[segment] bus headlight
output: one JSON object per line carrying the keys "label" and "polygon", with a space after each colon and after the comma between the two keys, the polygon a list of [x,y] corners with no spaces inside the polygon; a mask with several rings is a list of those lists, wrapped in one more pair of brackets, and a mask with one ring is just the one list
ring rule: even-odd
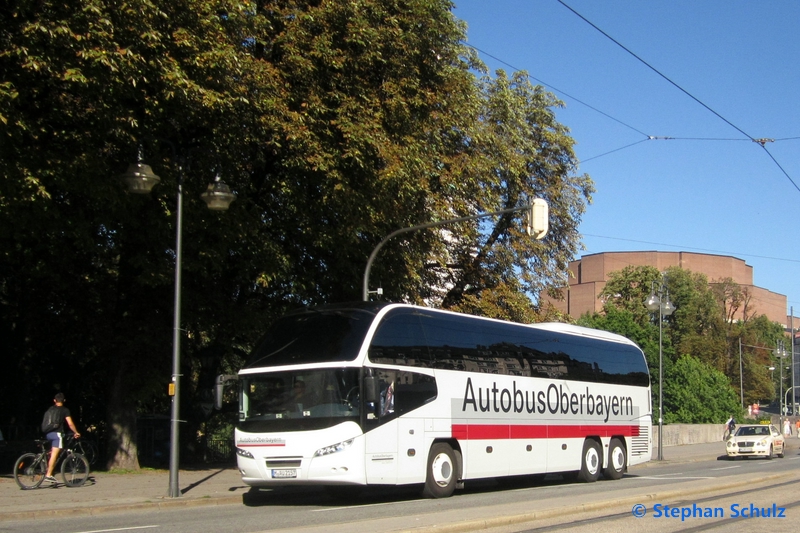
{"label": "bus headlight", "polygon": [[254,459],[254,456],[248,451],[244,449],[237,447],[236,446],[236,451],[237,455],[246,458]]}
{"label": "bus headlight", "polygon": [[324,456],[343,451],[350,447],[353,443],[354,438],[349,440],[345,441],[318,449],[314,454],[314,457]]}

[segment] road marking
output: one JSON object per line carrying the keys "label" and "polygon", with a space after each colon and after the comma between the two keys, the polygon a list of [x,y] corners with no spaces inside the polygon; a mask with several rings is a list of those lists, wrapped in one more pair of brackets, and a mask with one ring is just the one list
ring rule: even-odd
{"label": "road marking", "polygon": [[635,479],[664,480],[680,480],[703,479],[718,479],[713,476],[693,476],[673,477],[651,476],[637,476]]}
{"label": "road marking", "polygon": [[720,468],[716,468],[711,470],[723,470],[740,468],[743,466],[741,465],[737,465],[735,466],[731,466]]}
{"label": "road marking", "polygon": [[[362,505],[344,506],[329,508],[317,509],[312,509],[311,512],[325,512],[341,510],[352,509],[358,509],[365,508],[382,506],[403,504],[408,503],[417,503],[425,500],[419,499],[418,499],[404,501],[390,502],[371,504]],[[94,533],[92,532],[86,532],[89,533]]]}
{"label": "road marking", "polygon": [[101,533],[123,531],[137,530],[141,529],[156,528],[161,527],[158,525],[149,525],[145,526],[140,526],[120,528],[109,529],[97,530],[78,532],[76,533]]}

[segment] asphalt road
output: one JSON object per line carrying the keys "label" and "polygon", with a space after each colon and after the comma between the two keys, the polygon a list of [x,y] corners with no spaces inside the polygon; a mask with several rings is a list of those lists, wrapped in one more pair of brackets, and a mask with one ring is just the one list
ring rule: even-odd
{"label": "asphalt road", "polygon": [[[400,531],[467,531],[481,529],[497,533],[532,531],[619,531],[631,527],[635,531],[675,531],[719,527],[727,531],[752,530],[754,520],[731,516],[731,505],[785,508],[785,517],[781,527],[796,528],[800,518],[800,483],[800,454],[795,450],[784,459],[731,461],[716,459],[680,464],[650,464],[631,468],[629,474],[619,481],[600,481],[592,484],[568,483],[553,475],[542,482],[522,479],[499,483],[492,480],[472,483],[451,498],[438,500],[419,499],[415,490],[373,490],[357,498],[342,495],[337,499],[318,489],[276,490],[247,495],[244,504],[132,512],[0,523],[0,531],[56,531],[68,533],[109,531],[198,532],[345,533]],[[727,515],[715,518],[693,518],[689,521],[656,516],[655,504],[677,506],[723,507]],[[633,517],[633,507],[638,504],[645,506],[644,518]]]}
{"label": "asphalt road", "polygon": [[795,477],[777,482],[770,480],[760,482],[756,481],[744,487],[727,489],[683,499],[676,499],[669,501],[654,501],[643,504],[611,505],[605,508],[569,516],[560,516],[506,526],[486,529],[483,533],[538,533],[542,532],[585,533],[616,533],[622,531],[646,531],[650,533],[717,531],[721,532],[786,531],[796,530],[800,514],[800,494]]}

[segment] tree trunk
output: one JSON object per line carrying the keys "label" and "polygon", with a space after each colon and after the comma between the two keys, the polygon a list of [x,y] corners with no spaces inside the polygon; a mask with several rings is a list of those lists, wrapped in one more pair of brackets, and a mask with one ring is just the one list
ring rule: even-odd
{"label": "tree trunk", "polygon": [[108,399],[107,416],[108,427],[107,436],[107,469],[139,470],[138,449],[136,437],[136,427],[137,415],[135,405],[131,401],[125,385],[125,365],[120,362],[115,373]]}

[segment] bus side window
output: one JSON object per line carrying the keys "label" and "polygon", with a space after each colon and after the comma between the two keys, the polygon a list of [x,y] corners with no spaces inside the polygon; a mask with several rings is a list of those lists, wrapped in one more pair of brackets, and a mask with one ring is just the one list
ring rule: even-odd
{"label": "bus side window", "polygon": [[436,398],[438,393],[435,380],[432,376],[405,371],[399,371],[395,383],[393,399],[395,413],[401,415],[409,412],[422,406]]}

